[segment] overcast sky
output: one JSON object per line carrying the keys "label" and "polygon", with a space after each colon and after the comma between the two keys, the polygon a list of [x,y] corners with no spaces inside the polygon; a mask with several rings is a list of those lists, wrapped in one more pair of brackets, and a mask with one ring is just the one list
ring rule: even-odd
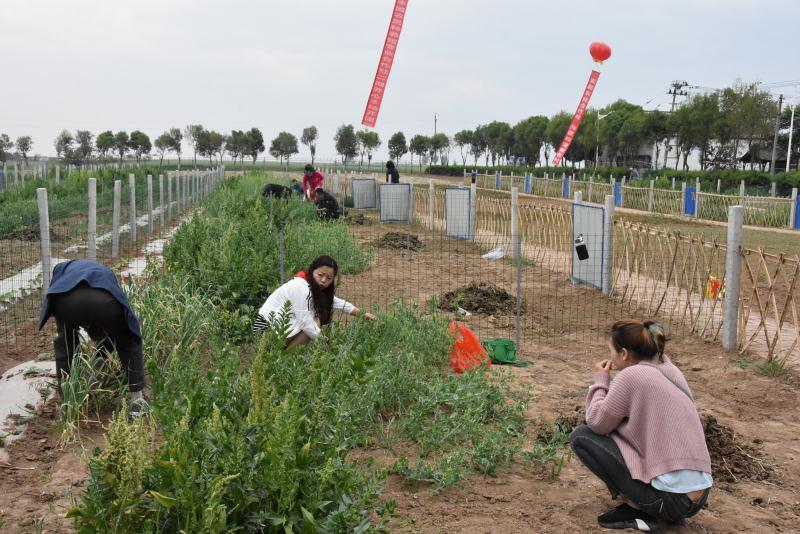
{"label": "overcast sky", "polygon": [[[61,129],[87,129],[93,132],[141,129],[153,139],[169,127],[198,123],[223,133],[255,126],[263,131],[266,144],[282,129],[300,136],[303,127],[315,125],[319,128],[318,158],[335,158],[333,134],[343,122],[359,127],[395,0],[135,0],[0,0],[0,133],[32,136],[36,154],[54,155],[53,140]],[[798,0],[567,0],[540,2],[529,0],[410,0],[404,26],[376,129],[384,142],[375,159],[386,158],[386,142],[393,132],[432,134],[437,113],[439,131],[449,134],[497,119],[513,123],[532,115],[574,111],[593,64],[587,51],[590,41],[605,40],[614,53],[604,67],[591,105],[599,107],[621,98],[648,108],[669,109],[669,83],[677,78],[699,86],[724,88],[739,78],[769,83],[800,78],[800,51],[797,44]],[[300,159],[309,157],[306,147],[301,147]]]}

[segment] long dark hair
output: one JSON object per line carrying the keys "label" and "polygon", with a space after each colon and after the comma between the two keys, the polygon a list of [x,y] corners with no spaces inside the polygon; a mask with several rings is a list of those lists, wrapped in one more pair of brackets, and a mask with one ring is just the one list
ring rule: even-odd
{"label": "long dark hair", "polygon": [[[335,280],[338,273],[338,265],[334,259],[326,255],[322,255],[312,261],[306,272],[311,292],[310,298],[315,314],[320,321],[320,325],[325,325],[330,324],[332,312],[335,289]],[[334,280],[326,289],[322,289],[316,282],[313,276],[314,271],[321,267],[329,267],[333,269],[334,273]]]}
{"label": "long dark hair", "polygon": [[667,340],[663,328],[659,323],[649,320],[645,321],[635,320],[622,320],[614,323],[611,329],[611,341],[617,353],[625,348],[640,360],[651,360],[657,357],[659,361],[663,361],[663,354]]}

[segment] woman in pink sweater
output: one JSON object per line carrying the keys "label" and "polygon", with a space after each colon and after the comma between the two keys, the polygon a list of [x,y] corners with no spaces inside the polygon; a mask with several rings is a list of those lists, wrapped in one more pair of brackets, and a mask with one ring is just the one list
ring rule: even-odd
{"label": "woman in pink sweater", "polygon": [[[594,382],[588,391],[586,405],[586,425],[578,426],[570,436],[571,447],[581,462],[606,484],[613,498],[621,497],[624,502],[616,508],[599,516],[598,521],[601,527],[615,529],[633,528],[644,531],[655,530],[658,520],[681,525],[705,505],[712,483],[710,459],[701,422],[689,387],[683,375],[664,353],[666,339],[661,325],[651,321],[618,321],[612,326],[609,347],[611,357],[594,365]],[[610,375],[612,367],[618,371],[612,382]]]}

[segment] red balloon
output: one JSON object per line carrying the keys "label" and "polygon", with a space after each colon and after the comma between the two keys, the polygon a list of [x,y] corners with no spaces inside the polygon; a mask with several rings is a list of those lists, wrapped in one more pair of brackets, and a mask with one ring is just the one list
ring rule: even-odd
{"label": "red balloon", "polygon": [[590,45],[589,50],[592,57],[595,62],[600,63],[608,59],[611,55],[611,48],[606,44],[602,42],[592,42]]}

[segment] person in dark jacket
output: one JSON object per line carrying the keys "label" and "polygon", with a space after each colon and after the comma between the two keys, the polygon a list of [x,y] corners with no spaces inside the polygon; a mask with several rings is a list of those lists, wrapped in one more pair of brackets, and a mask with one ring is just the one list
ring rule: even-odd
{"label": "person in dark jacket", "polygon": [[285,198],[290,198],[292,191],[291,189],[285,186],[279,184],[269,183],[262,186],[262,196],[266,198],[272,197]]}
{"label": "person in dark jacket", "polygon": [[390,160],[386,162],[386,182],[390,184],[390,182],[395,184],[400,182],[400,176],[398,171],[393,161]]}
{"label": "person in dark jacket", "polygon": [[57,330],[54,346],[59,393],[61,394],[61,382],[70,372],[73,359],[80,343],[79,328],[83,328],[101,351],[105,355],[117,350],[129,389],[130,404],[129,411],[131,416],[143,415],[149,408],[143,395],[144,375],[141,326],[114,274],[108,267],[90,260],[72,260],[58,264],[54,267],[52,280],[42,303],[38,327],[40,331],[51,316],[55,317]]}
{"label": "person in dark jacket", "polygon": [[315,192],[316,197],[315,204],[322,219],[338,219],[340,216],[339,205],[335,197],[321,188],[317,188]]}

